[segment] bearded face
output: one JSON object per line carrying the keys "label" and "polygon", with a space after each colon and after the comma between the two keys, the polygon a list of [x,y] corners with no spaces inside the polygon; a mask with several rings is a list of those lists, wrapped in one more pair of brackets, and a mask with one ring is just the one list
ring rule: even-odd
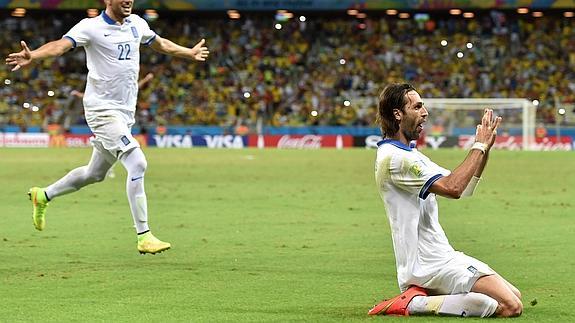
{"label": "bearded face", "polygon": [[399,130],[405,138],[409,141],[417,140],[421,134],[423,128],[423,124],[427,121],[428,111],[424,106],[420,95],[415,91],[411,91],[406,94],[407,103],[403,111],[400,111],[400,128]]}
{"label": "bearded face", "polygon": [[123,19],[131,15],[132,10],[133,6],[133,0],[106,0],[107,7],[110,8],[113,14],[116,18],[120,18]]}

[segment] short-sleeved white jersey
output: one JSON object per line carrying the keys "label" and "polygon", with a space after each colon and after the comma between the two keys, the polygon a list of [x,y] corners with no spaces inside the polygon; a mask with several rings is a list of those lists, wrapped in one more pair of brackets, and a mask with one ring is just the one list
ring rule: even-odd
{"label": "short-sleeved white jersey", "polygon": [[375,176],[380,195],[384,203],[391,229],[399,287],[403,291],[411,285],[424,286],[439,270],[442,266],[455,257],[455,253],[438,221],[438,205],[434,194],[428,191],[432,184],[441,177],[449,175],[450,171],[439,166],[412,146],[407,146],[399,141],[386,139],[378,143],[377,156],[375,166]]}
{"label": "short-sleeved white jersey", "polygon": [[140,58],[140,44],[149,44],[155,39],[156,35],[150,28],[147,22],[139,16],[133,14],[126,18],[123,24],[118,23],[103,12],[97,17],[83,19],[63,36],[71,40],[74,47],[83,47],[86,53],[87,66],[88,70],[87,81],[84,97],[84,104],[85,110],[117,109],[135,111],[138,91],[138,81]]}

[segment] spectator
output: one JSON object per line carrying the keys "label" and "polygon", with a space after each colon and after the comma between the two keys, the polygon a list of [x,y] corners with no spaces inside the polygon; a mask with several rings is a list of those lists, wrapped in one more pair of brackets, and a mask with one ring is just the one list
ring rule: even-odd
{"label": "spectator", "polygon": [[[374,126],[370,121],[375,112],[373,98],[382,89],[370,80],[381,80],[382,84],[406,80],[419,84],[428,97],[459,97],[482,98],[494,97],[539,99],[537,119],[543,122],[554,122],[554,93],[560,93],[563,101],[575,102],[575,27],[567,18],[547,16],[538,19],[501,12],[479,13],[472,21],[457,17],[434,16],[422,26],[416,20],[373,17],[365,20],[365,29],[361,29],[356,18],[311,17],[304,23],[294,20],[283,23],[281,31],[275,29],[273,15],[259,14],[238,20],[206,19],[189,20],[178,15],[153,22],[152,27],[178,42],[186,44],[200,32],[210,38],[214,56],[212,63],[198,66],[148,51],[142,55],[142,76],[152,72],[158,76],[140,91],[138,121],[142,127],[152,128],[160,123],[164,125],[217,125],[232,129],[240,123],[254,130],[259,119],[266,125],[282,126],[329,125],[351,125]],[[85,81],[84,52],[78,51],[51,61],[46,61],[42,69],[24,71],[1,88],[0,124],[37,126],[59,109],[67,109],[59,100],[52,109],[48,109],[51,99],[46,97],[47,90],[54,90],[59,96],[68,89],[81,89]],[[0,22],[0,27],[11,31],[0,35],[1,44],[13,44],[22,38],[51,39],[69,27],[79,17],[68,14],[55,14],[22,19],[10,18]],[[35,117],[30,110],[20,108],[23,102],[33,102],[41,108]],[[1,70],[0,80],[8,79],[7,70]],[[444,38],[450,42],[444,47],[439,44]],[[462,59],[456,57],[457,51],[465,52]],[[468,41],[474,45],[471,50],[464,47]],[[344,100],[350,100],[351,106],[341,106]],[[59,30],[51,28],[55,20]]]}

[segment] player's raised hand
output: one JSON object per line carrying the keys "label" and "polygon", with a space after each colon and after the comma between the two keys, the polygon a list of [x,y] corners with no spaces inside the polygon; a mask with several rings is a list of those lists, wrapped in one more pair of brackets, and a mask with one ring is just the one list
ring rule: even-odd
{"label": "player's raised hand", "polygon": [[9,54],[5,61],[7,65],[13,66],[12,71],[16,71],[25,66],[31,63],[32,59],[31,52],[27,45],[23,40],[20,43],[22,47],[21,51],[17,53],[13,53]]}
{"label": "player's raised hand", "polygon": [[482,118],[481,124],[477,126],[476,135],[476,142],[484,143],[487,147],[488,151],[494,143],[497,135],[497,129],[502,119],[501,117],[496,117],[494,118],[492,109],[485,109],[484,114]]}
{"label": "player's raised hand", "polygon": [[492,136],[491,140],[488,144],[488,149],[490,149],[493,145],[497,136],[497,130],[502,120],[502,117],[498,116],[491,120],[493,120],[492,132]]}
{"label": "player's raised hand", "polygon": [[205,61],[209,54],[209,52],[208,48],[204,46],[205,42],[205,39],[201,39],[201,41],[199,42],[192,48],[193,54],[194,59],[200,61]]}

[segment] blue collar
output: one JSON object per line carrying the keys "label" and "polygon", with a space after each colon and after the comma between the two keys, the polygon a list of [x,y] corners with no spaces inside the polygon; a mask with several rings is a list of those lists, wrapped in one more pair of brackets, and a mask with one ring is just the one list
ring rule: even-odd
{"label": "blue collar", "polygon": [[116,25],[117,22],[110,17],[104,12],[106,11],[102,11],[101,15],[105,22],[111,25]]}
{"label": "blue collar", "polygon": [[[105,9],[104,11],[102,11],[101,15],[105,22],[111,25],[117,25],[117,22],[110,17],[105,13]],[[126,23],[130,23],[130,21],[127,17],[124,21]]]}
{"label": "blue collar", "polygon": [[397,147],[398,148],[408,151],[412,151],[413,148],[415,148],[415,142],[411,142],[408,146],[397,140],[391,139],[386,139],[379,141],[377,144],[378,147],[384,144],[390,144]]}

